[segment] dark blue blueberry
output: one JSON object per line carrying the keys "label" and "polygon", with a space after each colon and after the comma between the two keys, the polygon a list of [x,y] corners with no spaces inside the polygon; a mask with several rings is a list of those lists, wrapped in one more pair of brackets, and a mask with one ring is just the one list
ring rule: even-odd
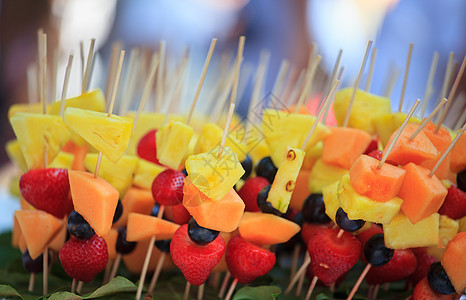
{"label": "dark blue blueberry", "polygon": [[154,244],[159,250],[165,253],[170,253],[170,247],[171,239],[167,240],[156,240]]}
{"label": "dark blue blueberry", "polygon": [[262,159],[261,159],[257,165],[255,169],[256,175],[262,177],[266,178],[272,184],[278,169],[276,167],[273,163],[271,157],[266,157]]}
{"label": "dark blue blueberry", "polygon": [[157,203],[155,203],[154,207],[153,207],[151,215],[155,217],[157,217],[160,209],[160,205]]}
{"label": "dark blue blueberry", "polygon": [[392,258],[394,254],[394,250],[389,248],[385,247],[384,238],[384,234],[374,234],[366,243],[364,249],[364,254],[368,262],[374,266],[381,266],[387,264]]}
{"label": "dark blue blueberry", "polygon": [[340,207],[337,211],[336,216],[336,222],[339,227],[345,231],[349,232],[353,232],[358,230],[364,226],[365,225],[365,221],[360,219],[356,220],[350,220],[348,217],[347,213]]}
{"label": "dark blue blueberry", "polygon": [[253,167],[253,163],[251,158],[248,154],[246,157],[241,163],[242,166],[245,171],[245,172],[241,178],[241,179],[246,180],[250,175],[252,171]]}
{"label": "dark blue blueberry", "polygon": [[[22,262],[24,269],[31,273],[41,273],[43,270],[43,254],[42,254],[35,259],[33,260],[30,255],[28,250],[27,250],[23,253],[22,258]],[[49,257],[48,263],[50,264],[51,263],[50,254]]]}
{"label": "dark blue blueberry", "polygon": [[135,248],[137,244],[137,242],[128,242],[126,238],[127,232],[126,227],[120,227],[118,230],[118,235],[116,243],[116,249],[117,253],[119,253],[123,255],[131,253]]}
{"label": "dark blue blueberry", "polygon": [[185,168],[181,171],[185,176],[188,176],[187,171]]}
{"label": "dark blue blueberry", "polygon": [[271,185],[269,184],[261,189],[258,194],[257,197],[257,203],[260,210],[264,213],[268,213],[273,214],[279,216],[283,216],[284,214],[272,206],[273,205],[269,202],[267,200],[271,187]]}
{"label": "dark blue blueberry", "polygon": [[188,234],[191,240],[197,244],[200,245],[205,245],[213,241],[219,235],[219,231],[217,231],[202,227],[202,226],[198,225],[194,218],[191,218],[191,219],[188,224]]}
{"label": "dark blue blueberry", "polygon": [[303,206],[302,210],[303,216],[306,222],[312,223],[323,224],[329,223],[332,220],[325,214],[325,206],[322,194],[310,194],[306,199]]}
{"label": "dark blue blueberry", "polygon": [[466,169],[465,169],[461,171],[457,174],[457,184],[458,188],[464,192],[466,192]]}
{"label": "dark blue blueberry", "polygon": [[68,220],[67,225],[68,229],[71,234],[72,235],[79,239],[87,240],[94,236],[95,232],[93,229],[85,219],[79,213],[74,210],[73,210],[68,217]]}
{"label": "dark blue blueberry", "polygon": [[118,200],[117,207],[116,207],[112,223],[116,223],[120,218],[122,214],[123,210],[123,206],[120,200]]}
{"label": "dark blue blueberry", "polygon": [[432,289],[437,292],[443,294],[450,295],[456,292],[450,281],[443,267],[440,262],[434,262],[430,267],[427,275],[429,284]]}

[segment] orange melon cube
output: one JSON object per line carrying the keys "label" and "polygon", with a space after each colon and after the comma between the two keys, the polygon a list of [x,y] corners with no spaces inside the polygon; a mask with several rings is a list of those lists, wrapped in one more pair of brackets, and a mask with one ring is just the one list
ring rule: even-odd
{"label": "orange melon cube", "polygon": [[451,158],[450,167],[453,172],[457,173],[464,169],[466,169],[466,134],[463,134],[459,139],[455,146],[453,148],[451,152]]}
{"label": "orange melon cube", "polygon": [[[437,125],[431,122],[429,122],[423,129],[423,131],[428,138],[437,149],[440,153],[444,153],[452,141],[451,136],[448,130],[444,128],[440,128],[439,132],[435,132]],[[450,169],[451,151],[446,157],[439,167],[436,171],[435,175],[440,179],[447,179],[450,173]],[[430,170],[432,170],[438,160],[427,160],[420,165]]]}
{"label": "orange melon cube", "polygon": [[360,129],[340,127],[333,127],[331,130],[331,134],[326,137],[323,142],[322,157],[322,161],[327,164],[339,166],[345,169],[350,169],[353,164],[360,155],[364,153],[371,141],[371,136],[366,132]]}
{"label": "orange melon cube", "polygon": [[41,255],[49,243],[59,231],[63,225],[63,221],[43,211],[37,210],[18,210],[14,212],[17,219],[24,237],[30,255],[32,259],[35,259]]}
{"label": "orange melon cube", "polygon": [[448,244],[441,260],[441,263],[445,270],[451,282],[458,294],[462,294],[466,288],[466,257],[465,253],[466,249],[466,232],[459,232]]}
{"label": "orange melon cube", "polygon": [[64,225],[50,242],[48,245],[48,248],[56,252],[59,252],[61,248],[64,244],[66,239],[67,231],[67,227],[68,226]]}
{"label": "orange melon cube", "polygon": [[291,197],[290,204],[291,208],[301,211],[302,210],[305,199],[311,194],[308,183],[309,182],[309,178],[311,171],[309,170],[305,170],[301,169],[296,180],[295,186]]}
{"label": "orange melon cube", "polygon": [[144,240],[156,236],[157,240],[163,240],[170,239],[178,228],[179,226],[178,224],[159,218],[152,216],[135,213],[131,213],[128,215],[127,230],[127,240],[131,242]]}
{"label": "orange melon cube", "polygon": [[120,218],[117,222],[112,225],[116,228],[126,226],[128,217],[128,214],[132,212],[141,214],[150,215],[155,203],[151,191],[133,187],[131,187],[124,196],[121,200],[122,205],[124,209]]}
{"label": "orange melon cube", "polygon": [[300,231],[300,226],[293,222],[281,217],[272,214],[257,212],[245,212],[238,228],[240,235],[247,241],[260,245],[271,245],[285,243]]}
{"label": "orange melon cube", "polygon": [[404,213],[409,219],[414,224],[438,211],[444,201],[447,194],[447,190],[441,181],[435,176],[429,177],[430,171],[413,163],[410,163],[403,167],[406,172],[404,180],[398,195],[403,201],[401,208]]}
{"label": "orange melon cube", "polygon": [[232,232],[238,227],[244,212],[245,206],[243,201],[232,188],[221,200],[216,200],[209,198],[198,189],[187,176],[184,181],[183,194],[183,204],[188,211],[194,218],[199,225],[203,227],[219,231],[228,232]]}
{"label": "orange melon cube", "polygon": [[16,217],[17,216],[13,216],[12,236],[11,244],[13,248],[19,248],[19,246],[21,238],[23,238],[23,234],[22,234],[20,226]]}
{"label": "orange melon cube", "polygon": [[102,237],[105,241],[107,245],[108,257],[108,259],[115,259],[117,255],[116,246],[116,244],[118,236],[118,230],[114,228],[112,228],[107,234]]}
{"label": "orange melon cube", "polygon": [[94,230],[98,236],[104,236],[110,231],[115,211],[119,198],[119,192],[110,184],[102,178],[95,178],[93,174],[87,172],[77,171],[69,171],[68,173],[71,193],[74,209],[80,214],[81,214]]}
{"label": "orange melon cube", "polygon": [[82,171],[86,171],[86,169],[84,165],[84,160],[88,152],[88,146],[86,143],[81,146],[77,145],[70,140],[62,149],[62,151],[70,153],[74,155],[74,158],[73,163],[71,169],[74,170]]}
{"label": "orange melon cube", "polygon": [[[395,143],[391,151],[388,155],[387,159],[401,165],[405,165],[411,162],[419,164],[427,160],[436,160],[440,158],[441,154],[431,142],[424,132],[421,131],[413,140],[409,140],[410,137],[418,127],[419,125],[415,123],[408,123]],[[390,144],[398,131],[397,129],[391,136],[387,144]],[[386,147],[384,150],[384,155],[387,150]]]}
{"label": "orange melon cube", "polygon": [[[150,240],[146,239],[138,242],[134,250],[128,254],[121,257],[125,266],[131,274],[141,274],[146,254],[149,246]],[[153,247],[152,255],[151,256],[148,267],[148,272],[153,272],[155,268],[162,253],[157,247]],[[162,270],[169,270],[175,267],[169,254],[168,253],[165,257],[163,265]]]}
{"label": "orange melon cube", "polygon": [[385,202],[390,200],[397,195],[401,187],[406,171],[395,166],[385,163],[382,165],[380,169],[377,168],[380,161],[367,155],[361,155],[352,166],[349,173],[351,184],[356,192],[373,200],[381,202]]}

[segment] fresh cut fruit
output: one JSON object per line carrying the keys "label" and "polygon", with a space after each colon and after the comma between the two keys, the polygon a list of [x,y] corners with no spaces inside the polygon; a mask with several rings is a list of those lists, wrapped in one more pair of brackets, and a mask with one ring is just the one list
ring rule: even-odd
{"label": "fresh cut fruit", "polygon": [[121,216],[118,221],[113,226],[118,227],[126,226],[129,213],[133,213],[131,212],[147,215],[151,214],[154,204],[154,200],[152,194],[150,190],[141,189],[134,187],[130,187],[124,196],[121,200],[121,203],[123,207],[123,211]]}
{"label": "fresh cut fruit", "polygon": [[[88,91],[76,97],[65,99],[65,108],[72,107],[94,111],[103,112],[106,106],[105,102],[105,98],[102,91],[100,89],[96,89],[91,91]],[[59,115],[61,106],[61,100],[53,103],[48,106],[48,114]]]}
{"label": "fresh cut fruit", "polygon": [[348,173],[348,170],[343,168],[324,163],[322,159],[318,159],[315,164],[310,173],[309,176],[308,186],[311,193],[322,193],[323,187],[334,183],[335,182],[340,180],[342,176]]}
{"label": "fresh cut fruit", "polygon": [[[442,128],[436,133],[436,124],[429,122],[423,129],[423,131],[428,138],[437,149],[441,153],[443,154],[449,146],[452,140],[450,133],[446,128]],[[450,170],[451,152],[447,154],[447,155],[436,171],[435,175],[440,179],[445,179],[449,178]],[[427,160],[420,165],[430,170],[432,170],[438,161],[438,159],[434,160]]]}
{"label": "fresh cut fruit", "polygon": [[453,148],[451,152],[451,156],[450,167],[453,172],[457,173],[465,169],[466,169],[466,134],[463,134],[459,139],[456,144]]}
{"label": "fresh cut fruit", "polygon": [[173,169],[178,170],[183,160],[188,152],[188,147],[195,131],[190,126],[178,121],[172,121],[162,126],[156,133],[157,158],[161,164]]}
{"label": "fresh cut fruit", "polygon": [[442,265],[456,291],[460,294],[462,294],[466,288],[466,258],[465,254],[466,244],[466,232],[461,232],[456,235],[448,244],[445,252],[443,255],[441,262]]}
{"label": "fresh cut fruit", "polygon": [[[379,137],[381,142],[384,147],[386,146],[391,135],[400,127],[407,116],[407,114],[403,112],[389,112],[391,113],[382,114],[374,117],[372,120],[373,125]],[[410,122],[419,124],[423,121],[413,115],[408,122]]]}
{"label": "fresh cut fruit", "polygon": [[340,205],[338,197],[338,188],[340,181],[341,180],[338,180],[331,184],[327,185],[322,188],[322,193],[325,206],[325,212],[328,217],[334,222],[335,222],[336,214],[337,210],[339,209]]}
{"label": "fresh cut fruit", "polygon": [[145,189],[150,190],[153,182],[156,176],[165,170],[166,170],[166,167],[150,162],[144,159],[139,159],[139,163],[138,163],[134,173],[133,184],[137,187]]}
{"label": "fresh cut fruit", "polygon": [[127,241],[132,242],[148,239],[155,235],[157,240],[163,240],[170,239],[178,228],[180,228],[178,224],[159,218],[153,216],[136,213],[129,213],[128,217],[127,226]]}

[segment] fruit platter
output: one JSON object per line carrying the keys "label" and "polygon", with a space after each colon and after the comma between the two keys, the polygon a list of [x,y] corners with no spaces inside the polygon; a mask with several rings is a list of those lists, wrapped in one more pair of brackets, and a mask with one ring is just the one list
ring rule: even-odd
{"label": "fruit platter", "polygon": [[[61,99],[51,103],[46,102],[46,33],[38,33],[40,101],[10,106],[8,118],[16,137],[5,145],[14,168],[9,192],[18,199],[21,208],[12,215],[12,231],[0,235],[0,297],[10,299],[378,299],[459,299],[466,290],[466,142],[464,118],[460,116],[453,129],[443,125],[466,65],[464,58],[446,94],[440,98],[429,115],[415,113],[430,99],[416,100],[407,112],[403,112],[403,94],[398,110],[393,112],[390,97],[369,93],[370,77],[365,89],[359,88],[372,45],[369,40],[365,53],[361,53],[361,69],[353,86],[340,87],[343,71],[338,59],[320,98],[310,98],[310,92],[321,57],[312,46],[307,67],[298,79],[287,75],[286,63],[282,64],[272,93],[261,98],[267,60],[262,58],[257,70],[247,116],[240,117],[236,112],[245,37],[240,37],[235,58],[226,64],[210,103],[200,96],[211,63],[217,40],[212,39],[191,105],[183,108],[179,101],[189,57],[182,57],[173,70],[167,70],[165,45],[162,41],[148,61],[140,96],[131,103],[116,103],[125,55],[125,49],[116,49],[111,58],[106,90],[89,89],[95,40],[91,40],[82,80],[82,94],[70,99],[66,94],[72,55],[67,66]],[[403,83],[405,87],[413,47],[411,43]],[[149,109],[155,87],[156,103]],[[200,107],[208,107],[208,112],[201,112]]]}

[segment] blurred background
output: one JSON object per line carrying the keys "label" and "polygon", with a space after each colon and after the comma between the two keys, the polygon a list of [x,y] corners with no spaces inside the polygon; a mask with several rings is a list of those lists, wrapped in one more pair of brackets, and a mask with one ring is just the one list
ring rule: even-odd
{"label": "blurred background", "polygon": [[[284,58],[289,62],[287,79],[289,84],[288,93],[281,93],[281,97],[290,96],[294,82],[298,81],[300,71],[306,67],[311,44],[315,43],[315,52],[323,57],[310,96],[321,100],[321,94],[325,91],[340,49],[343,49],[341,63],[344,68],[342,87],[353,85],[359,71],[367,42],[373,39],[377,52],[370,91],[376,94],[387,95],[392,99],[392,109],[396,109],[400,98],[409,44],[414,43],[404,103],[405,112],[417,98],[424,98],[434,52],[438,52],[439,58],[427,111],[433,108],[441,95],[444,82],[450,87],[465,54],[466,44],[466,0],[295,0],[291,1],[279,0],[119,0],[1,0],[0,5],[0,81],[1,139],[0,158],[1,164],[7,161],[3,145],[14,136],[6,116],[9,106],[14,103],[38,102],[37,71],[37,32],[40,27],[47,33],[47,41],[49,85],[48,101],[55,101],[60,97],[68,54],[75,53],[67,97],[79,95],[81,91],[82,66],[80,47],[86,56],[91,38],[95,38],[95,60],[89,86],[105,89],[113,49],[126,49],[121,89],[127,88],[131,49],[137,46],[141,58],[135,82],[135,91],[131,97],[138,98],[148,69],[151,52],[160,49],[160,41],[165,41],[167,57],[167,70],[176,70],[183,57],[189,56],[186,79],[181,95],[180,111],[188,111],[211,39],[218,38],[218,43],[200,100],[200,111],[209,101],[202,101],[212,96],[211,90],[216,88],[224,75],[226,66],[233,61],[240,35],[247,36],[241,75],[238,112],[244,117],[247,113],[257,67],[262,53],[262,60],[269,58],[264,87],[260,93],[263,98],[271,91]],[[455,97],[455,118],[466,109],[464,76]],[[117,111],[125,94],[122,90],[118,95]],[[447,68],[449,57],[453,57],[449,74]],[[279,99],[285,103],[293,103],[293,99]],[[136,101],[131,100],[130,108],[134,108]],[[362,80],[367,76],[368,62]]]}

